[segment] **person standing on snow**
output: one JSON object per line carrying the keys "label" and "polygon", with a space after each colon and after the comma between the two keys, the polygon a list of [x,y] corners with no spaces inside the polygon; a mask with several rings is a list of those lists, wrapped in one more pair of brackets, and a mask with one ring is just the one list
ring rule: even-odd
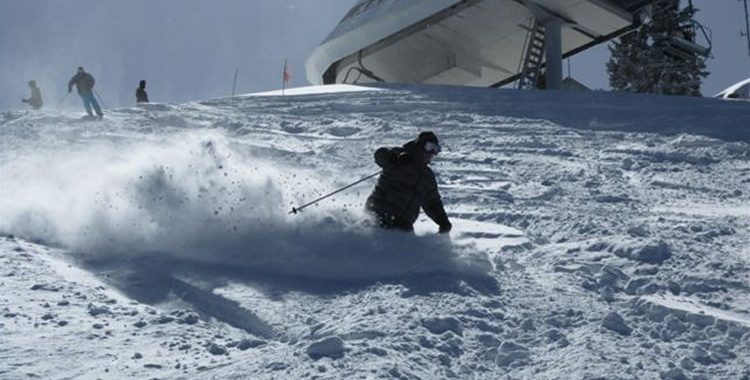
{"label": "person standing on snow", "polygon": [[73,84],[76,86],[78,93],[81,97],[88,115],[92,117],[94,116],[91,109],[92,105],[99,119],[103,119],[103,114],[99,105],[93,93],[93,89],[95,82],[94,76],[84,71],[83,67],[78,67],[77,73],[71,78],[68,84],[68,94],[72,91]]}
{"label": "person standing on snow", "polygon": [[29,80],[28,84],[31,90],[31,95],[29,99],[22,99],[22,102],[28,104],[35,110],[42,108],[43,104],[41,92],[35,81],[36,80]]}
{"label": "person standing on snow", "polygon": [[135,92],[136,98],[137,103],[149,102],[147,93],[146,93],[145,89],[146,85],[146,81],[142,79],[139,83],[139,87],[137,88]]}
{"label": "person standing on snow", "polygon": [[368,198],[366,204],[366,209],[375,216],[378,224],[382,228],[412,232],[414,223],[418,217],[421,208],[438,225],[440,233],[449,233],[452,227],[444,208],[437,186],[435,176],[429,165],[434,157],[440,152],[441,148],[434,133],[426,131],[419,134],[417,139],[406,143],[401,147],[388,148],[384,147],[377,149],[374,155],[375,161],[383,170],[372,193]]}

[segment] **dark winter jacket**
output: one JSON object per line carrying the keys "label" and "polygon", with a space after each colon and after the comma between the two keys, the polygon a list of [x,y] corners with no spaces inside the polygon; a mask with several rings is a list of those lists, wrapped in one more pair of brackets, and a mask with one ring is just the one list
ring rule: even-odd
{"label": "dark winter jacket", "polygon": [[388,148],[380,148],[375,153],[375,162],[383,168],[374,191],[369,197],[366,204],[367,209],[379,215],[390,215],[399,219],[410,229],[418,217],[421,208],[436,223],[441,227],[441,231],[449,231],[451,227],[439,193],[434,173],[430,167],[421,162],[419,156],[415,150],[420,146],[413,140],[402,147]]}
{"label": "dark winter jacket", "polygon": [[94,77],[90,74],[86,72],[79,72],[71,78],[68,84],[68,91],[70,92],[73,85],[75,85],[79,94],[82,95],[88,95],[92,94],[92,90],[94,86],[95,82]]}
{"label": "dark winter jacket", "polygon": [[135,95],[136,93],[136,99],[138,103],[143,102],[149,102],[147,94],[144,87],[138,87],[136,90]]}

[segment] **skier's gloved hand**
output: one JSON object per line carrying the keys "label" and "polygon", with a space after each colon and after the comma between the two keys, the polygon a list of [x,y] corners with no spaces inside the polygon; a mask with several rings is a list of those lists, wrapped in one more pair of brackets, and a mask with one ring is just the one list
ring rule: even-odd
{"label": "skier's gloved hand", "polygon": [[444,224],[440,225],[438,233],[443,234],[445,234],[450,232],[452,228],[452,224],[449,222],[445,222]]}

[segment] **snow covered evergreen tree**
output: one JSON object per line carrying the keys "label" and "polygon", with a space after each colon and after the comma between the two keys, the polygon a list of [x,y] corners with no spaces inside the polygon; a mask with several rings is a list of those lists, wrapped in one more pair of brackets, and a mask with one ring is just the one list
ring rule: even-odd
{"label": "snow covered evergreen tree", "polygon": [[642,93],[655,93],[659,94],[700,96],[701,79],[707,76],[705,57],[692,51],[688,50],[676,43],[680,41],[694,42],[696,35],[692,20],[697,10],[692,5],[680,10],[678,0],[665,0],[654,5],[652,19],[637,30],[623,36],[609,46],[611,57],[607,65],[607,70],[610,80],[610,86],[614,89]]}

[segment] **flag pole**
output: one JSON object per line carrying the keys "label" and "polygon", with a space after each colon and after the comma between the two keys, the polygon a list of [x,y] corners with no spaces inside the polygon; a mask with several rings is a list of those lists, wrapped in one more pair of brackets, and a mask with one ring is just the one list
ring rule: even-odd
{"label": "flag pole", "polygon": [[235,94],[236,86],[238,75],[238,67],[235,68],[233,83],[232,92],[232,96],[236,95]]}
{"label": "flag pole", "polygon": [[284,66],[284,68],[282,76],[282,96],[284,96],[286,81],[287,83],[287,59],[285,59]]}

